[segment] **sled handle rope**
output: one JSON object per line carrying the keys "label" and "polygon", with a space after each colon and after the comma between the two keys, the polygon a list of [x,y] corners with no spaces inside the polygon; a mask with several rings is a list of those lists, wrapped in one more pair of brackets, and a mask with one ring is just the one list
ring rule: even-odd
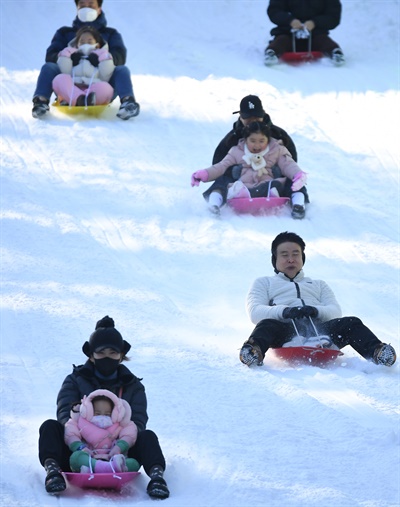
{"label": "sled handle rope", "polygon": [[89,454],[89,466],[90,474],[91,474],[88,480],[92,480],[94,477],[94,473],[93,469],[91,456]]}
{"label": "sled handle rope", "polygon": [[74,87],[75,71],[75,67],[72,67],[72,83],[70,96],[69,107],[72,107],[72,103]]}
{"label": "sled handle rope", "polygon": [[[318,339],[318,340],[322,348],[324,348],[324,344],[321,339],[321,336],[318,331],[311,317],[310,316],[308,317],[314,331],[316,339],[317,337]],[[291,319],[292,324],[295,330],[297,337],[302,338],[295,323],[295,319]]]}
{"label": "sled handle rope", "polygon": [[323,346],[319,332],[318,332],[314,323],[311,317],[312,316],[309,316],[309,320],[312,326],[315,333],[315,336],[318,337],[319,341],[321,346]]}
{"label": "sled handle rope", "polygon": [[[74,91],[75,81],[74,83],[75,75],[75,67],[73,67],[72,70],[72,86],[70,96],[69,107],[72,107],[73,91]],[[89,84],[85,92],[85,107],[88,107],[87,104],[88,91],[89,91],[91,84],[92,86],[93,81],[96,71],[96,69],[94,69],[94,71],[91,76]]]}
{"label": "sled handle rope", "polygon": [[295,330],[297,336],[300,338],[300,335],[296,325],[294,319],[291,319],[292,324]]}
{"label": "sled handle rope", "polygon": [[85,107],[87,107],[87,101],[88,93],[93,82],[94,77],[96,72],[96,68],[95,68],[93,73],[92,74],[90,81],[85,93]]}
{"label": "sled handle rope", "polygon": [[[292,30],[292,45],[293,53],[296,53],[296,34],[297,30]],[[311,53],[312,43],[312,37],[311,32],[309,32],[308,41],[308,51],[309,55]]]}
{"label": "sled handle rope", "polygon": [[[89,481],[95,478],[95,475],[92,464],[92,460],[90,456],[89,458],[89,464],[90,476],[88,479]],[[113,465],[112,458],[111,458],[109,462],[112,470],[113,472],[113,477],[117,479],[121,480],[121,477],[118,475],[117,474]]]}

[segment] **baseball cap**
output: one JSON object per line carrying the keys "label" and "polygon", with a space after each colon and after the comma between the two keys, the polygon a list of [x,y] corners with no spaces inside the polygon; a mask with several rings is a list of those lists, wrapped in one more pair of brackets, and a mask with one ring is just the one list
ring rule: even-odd
{"label": "baseball cap", "polygon": [[240,113],[240,116],[245,119],[253,117],[262,118],[264,117],[265,113],[263,109],[262,104],[260,98],[254,95],[248,95],[241,100],[240,105],[240,110],[232,113],[233,114]]}

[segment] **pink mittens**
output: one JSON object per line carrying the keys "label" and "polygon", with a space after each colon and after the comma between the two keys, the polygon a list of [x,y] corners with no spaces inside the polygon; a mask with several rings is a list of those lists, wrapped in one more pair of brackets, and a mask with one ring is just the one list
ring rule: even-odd
{"label": "pink mittens", "polygon": [[291,189],[293,192],[300,190],[302,187],[306,185],[307,179],[307,175],[304,171],[300,171],[293,177]]}
{"label": "pink mittens", "polygon": [[195,172],[194,172],[191,177],[191,186],[199,186],[200,181],[205,182],[209,181],[208,180],[208,171],[206,170],[200,170]]}

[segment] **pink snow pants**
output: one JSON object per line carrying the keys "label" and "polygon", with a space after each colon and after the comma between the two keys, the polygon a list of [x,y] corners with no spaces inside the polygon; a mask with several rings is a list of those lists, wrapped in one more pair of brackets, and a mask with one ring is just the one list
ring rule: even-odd
{"label": "pink snow pants", "polygon": [[69,102],[73,106],[75,106],[77,98],[82,95],[85,95],[94,91],[96,95],[96,105],[105,105],[110,103],[114,94],[114,90],[108,82],[103,81],[92,83],[90,87],[85,89],[81,89],[73,83],[72,76],[68,74],[58,74],[53,81],[53,89],[57,96],[60,102],[62,100]]}

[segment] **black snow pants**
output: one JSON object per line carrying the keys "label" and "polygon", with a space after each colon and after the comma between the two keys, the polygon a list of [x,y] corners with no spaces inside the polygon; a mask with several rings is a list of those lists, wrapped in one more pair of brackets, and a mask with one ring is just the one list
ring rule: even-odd
{"label": "black snow pants", "polygon": [[[317,330],[320,335],[326,335],[330,337],[335,345],[340,349],[349,345],[362,356],[367,359],[371,359],[376,347],[382,343],[362,321],[356,317],[343,317],[322,323],[317,321],[315,323]],[[249,338],[259,345],[263,354],[270,348],[279,348],[285,343],[291,340],[296,334],[295,328],[291,322],[284,322],[272,319],[264,319],[257,324]],[[302,318],[295,321],[300,334],[302,334]]]}

